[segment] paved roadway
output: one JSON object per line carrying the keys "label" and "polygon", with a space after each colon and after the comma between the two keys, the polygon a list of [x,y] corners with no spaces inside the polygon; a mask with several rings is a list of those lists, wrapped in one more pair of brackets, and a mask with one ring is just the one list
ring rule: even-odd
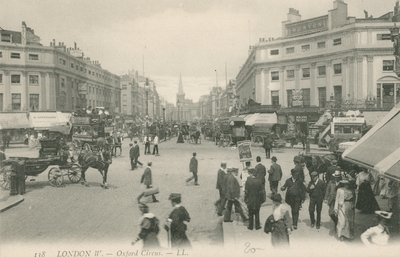
{"label": "paved roadway", "polygon": [[[87,187],[80,184],[72,184],[68,182],[61,188],[54,188],[49,185],[47,179],[47,171],[38,176],[35,181],[28,181],[26,186],[27,192],[23,203],[1,214],[0,231],[2,244],[27,243],[79,243],[83,244],[90,243],[116,242],[128,246],[138,233],[138,220],[140,215],[136,202],[136,198],[140,193],[142,189],[139,182],[144,168],[131,171],[128,156],[128,139],[123,141],[123,155],[114,159],[109,171],[108,181],[111,189],[106,190],[100,187],[101,177],[97,170],[91,169],[87,170],[87,180],[91,186]],[[176,144],[175,140],[160,143],[160,156],[143,155],[144,146],[141,146],[141,155],[140,160],[145,164],[148,160],[153,162],[153,184],[160,187],[159,203],[149,203],[151,212],[156,213],[162,224],[171,210],[171,206],[168,197],[171,192],[178,192],[183,194],[183,204],[188,210],[192,219],[188,227],[188,234],[194,246],[210,245],[216,246],[223,242],[220,218],[216,216],[213,203],[219,197],[215,188],[217,170],[222,160],[227,161],[230,167],[243,167],[238,158],[237,148],[220,148],[207,141],[199,145],[187,144]],[[324,205],[323,226],[319,232],[307,228],[308,213],[307,202],[303,206],[300,218],[299,230],[293,233],[302,238],[308,237],[312,240],[324,239],[333,240],[329,235],[329,218],[326,214],[326,205]],[[271,153],[276,156],[284,171],[284,179],[288,177],[292,166],[293,155],[298,154],[299,150],[289,149],[279,149]],[[197,152],[199,163],[199,186],[187,185],[184,180],[191,175],[188,171],[188,165],[193,151]],[[35,156],[38,151],[25,148],[15,148],[7,151],[7,156]],[[269,199],[262,209],[261,222],[265,221],[272,208]],[[159,236],[163,246],[167,246],[166,233],[162,228]],[[260,230],[251,234],[263,240],[269,240]],[[253,155],[265,156],[261,148],[252,148]],[[263,158],[263,163],[269,167],[271,161]],[[251,237],[244,231],[244,237]]]}

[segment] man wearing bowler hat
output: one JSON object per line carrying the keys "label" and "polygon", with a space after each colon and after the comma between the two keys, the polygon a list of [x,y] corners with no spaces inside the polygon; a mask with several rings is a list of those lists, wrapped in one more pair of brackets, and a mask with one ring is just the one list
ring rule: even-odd
{"label": "man wearing bowler hat", "polygon": [[164,227],[167,231],[169,236],[170,243],[173,248],[190,248],[191,246],[190,242],[186,234],[187,227],[186,222],[190,222],[191,218],[188,212],[181,204],[181,194],[177,193],[170,193],[169,199],[173,207],[173,210],[168,217],[168,218]]}
{"label": "man wearing bowler hat", "polygon": [[270,187],[272,194],[276,194],[278,190],[278,184],[282,177],[282,170],[280,165],[278,164],[277,163],[277,159],[274,155],[271,159],[272,163],[270,169],[271,170],[268,170],[269,175],[268,179],[269,181]]}
{"label": "man wearing bowler hat", "polygon": [[326,186],[324,182],[318,177],[318,173],[315,171],[311,173],[311,177],[312,179],[309,183],[307,188],[307,192],[308,192],[310,197],[309,208],[309,212],[311,223],[311,227],[315,227],[315,209],[317,213],[316,226],[317,230],[318,229],[320,228],[321,220],[321,215],[322,205],[324,198]]}

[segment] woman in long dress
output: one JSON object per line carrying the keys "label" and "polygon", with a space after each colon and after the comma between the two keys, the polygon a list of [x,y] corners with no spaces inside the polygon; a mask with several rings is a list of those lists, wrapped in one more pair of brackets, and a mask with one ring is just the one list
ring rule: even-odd
{"label": "woman in long dress", "polygon": [[362,212],[362,213],[371,214],[380,209],[378,204],[373,193],[371,185],[374,181],[372,175],[366,170],[362,170],[357,176],[356,185],[357,183],[358,189],[358,195],[356,204],[356,208]]}
{"label": "woman in long dress", "polygon": [[348,180],[343,180],[339,183],[339,187],[337,190],[334,210],[336,214],[338,219],[337,226],[337,237],[342,241],[345,239],[351,240],[354,236],[354,218],[355,214],[354,207],[354,193]]}
{"label": "woman in long dress", "polygon": [[135,241],[132,242],[132,245],[141,240],[143,240],[143,249],[152,249],[160,247],[159,241],[157,236],[159,232],[159,221],[155,216],[155,215],[149,212],[149,208],[146,204],[140,203],[139,206],[140,211],[142,212],[142,216],[140,220],[140,227],[141,229]]}
{"label": "woman in long dress", "polygon": [[292,219],[290,213],[290,206],[282,202],[282,198],[280,194],[272,194],[271,198],[273,202],[273,219],[271,235],[271,242],[274,247],[289,246],[289,234],[292,229]]}

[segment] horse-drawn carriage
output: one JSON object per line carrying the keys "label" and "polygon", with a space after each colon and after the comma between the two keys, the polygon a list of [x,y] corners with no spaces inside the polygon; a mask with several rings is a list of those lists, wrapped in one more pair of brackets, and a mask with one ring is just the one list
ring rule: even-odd
{"label": "horse-drawn carriage", "polygon": [[78,183],[81,178],[81,166],[69,160],[68,149],[62,147],[59,139],[43,139],[40,141],[41,145],[38,158],[18,157],[12,157],[2,162],[3,166],[0,172],[0,186],[5,189],[9,189],[11,176],[13,172],[25,176],[25,179],[30,176],[37,176],[49,168],[48,173],[48,180],[51,186],[62,186],[64,182],[64,177],[67,176],[72,183]]}
{"label": "horse-drawn carriage", "polygon": [[219,145],[222,146],[229,146],[233,144],[237,145],[238,140],[239,141],[245,140],[246,136],[245,135],[245,121],[244,119],[240,117],[233,116],[231,117],[227,117],[219,118],[217,121],[216,126],[216,130],[219,131]]}
{"label": "horse-drawn carriage", "polygon": [[74,151],[79,151],[83,149],[87,151],[93,151],[97,150],[98,142],[99,138],[110,138],[114,130],[111,117],[103,115],[95,114],[89,114],[86,116],[72,116],[72,142],[74,147]]}

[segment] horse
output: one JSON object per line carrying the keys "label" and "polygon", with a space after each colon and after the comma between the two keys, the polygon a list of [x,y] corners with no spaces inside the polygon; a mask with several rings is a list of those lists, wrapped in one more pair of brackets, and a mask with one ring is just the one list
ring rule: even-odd
{"label": "horse", "polygon": [[112,155],[110,147],[106,147],[101,149],[97,152],[83,151],[79,154],[78,158],[78,162],[81,166],[82,172],[81,183],[88,186],[85,177],[85,173],[89,167],[96,169],[99,171],[103,178],[103,182],[101,186],[105,189],[108,189],[107,180],[107,175],[109,166],[112,162]]}

